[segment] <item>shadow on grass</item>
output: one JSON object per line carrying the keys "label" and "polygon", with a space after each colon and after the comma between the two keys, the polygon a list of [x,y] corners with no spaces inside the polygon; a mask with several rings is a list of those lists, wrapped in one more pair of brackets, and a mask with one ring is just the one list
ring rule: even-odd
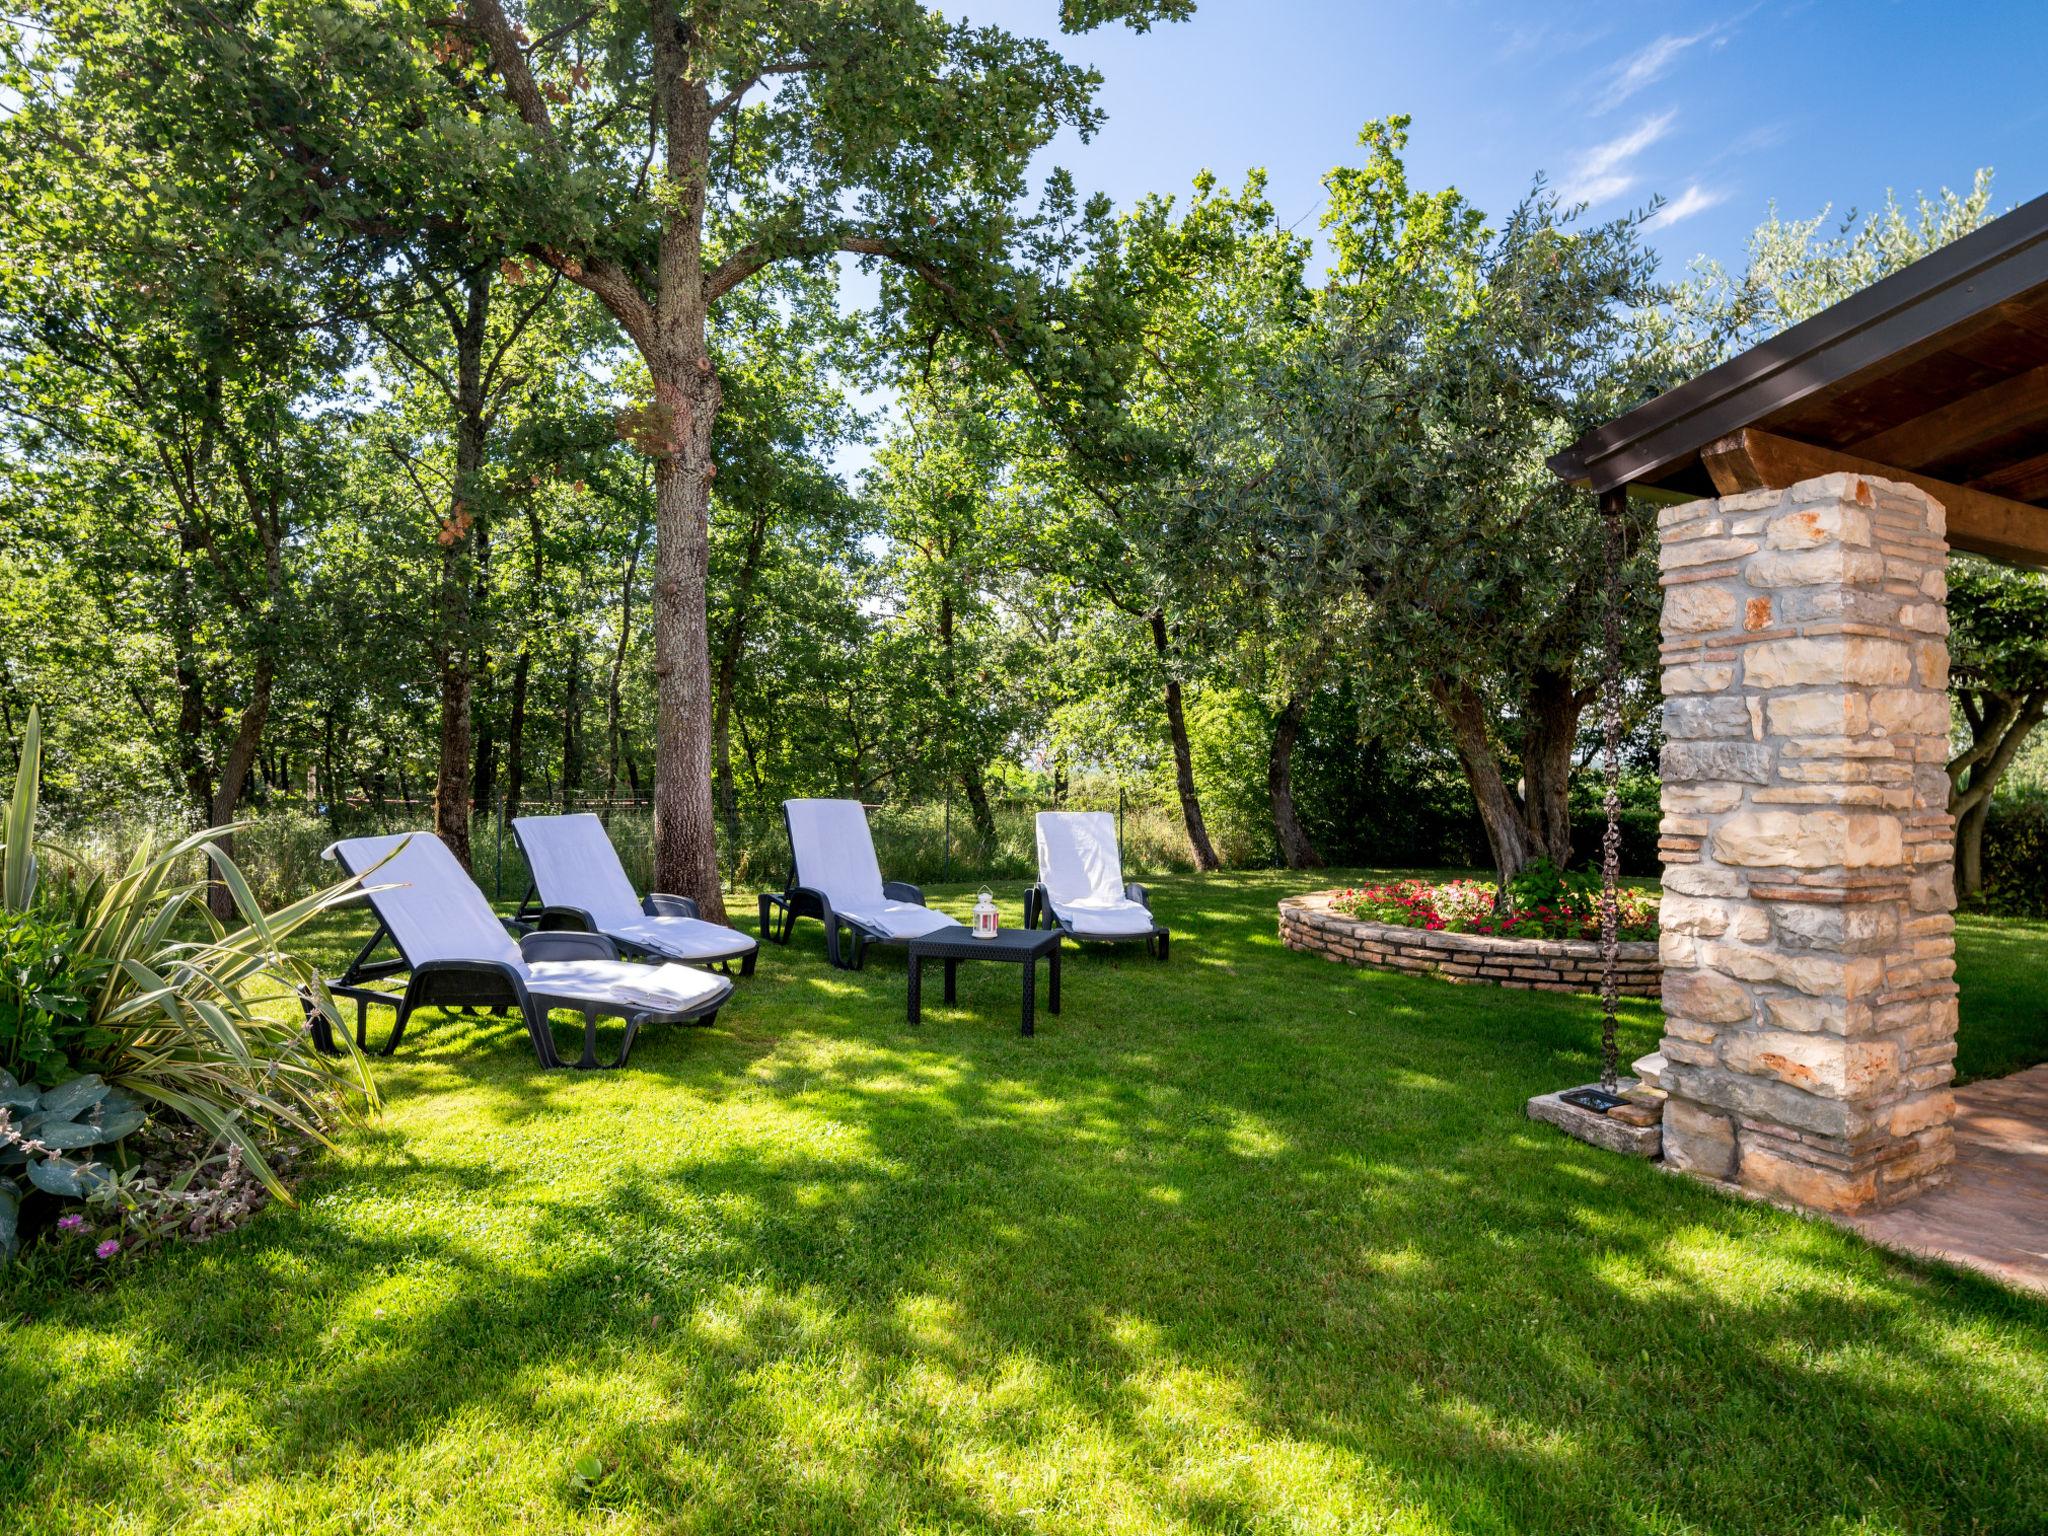
{"label": "shadow on grass", "polygon": [[[403,1526],[407,1510],[437,1508],[442,1528],[590,1523],[617,1529],[1257,1530],[1373,1527],[1493,1530],[2035,1529],[2048,1495],[2048,1337],[2041,1309],[1991,1288],[1898,1265],[1834,1229],[1733,1202],[1568,1141],[1520,1117],[1527,1093],[1592,1073],[1593,1004],[1352,972],[1283,951],[1270,932],[1275,876],[1164,884],[1187,945],[1168,965],[1089,950],[1068,957],[1066,1013],[1019,1040],[1013,970],[963,968],[962,1004],[904,1026],[900,956],[853,976],[825,969],[812,926],[769,955],[713,1030],[656,1032],[620,1075],[541,1074],[516,1030],[447,1019],[409,1043],[389,1075],[391,1116],[318,1173],[302,1205],[221,1242],[166,1254],[104,1295],[43,1294],[0,1344],[0,1412],[20,1430],[0,1494],[82,1529],[94,1501],[144,1509],[155,1523]],[[571,1488],[568,1464],[588,1451],[606,1470],[594,1496]],[[1625,1047],[1647,1049],[1655,1019],[1627,1013]]]}

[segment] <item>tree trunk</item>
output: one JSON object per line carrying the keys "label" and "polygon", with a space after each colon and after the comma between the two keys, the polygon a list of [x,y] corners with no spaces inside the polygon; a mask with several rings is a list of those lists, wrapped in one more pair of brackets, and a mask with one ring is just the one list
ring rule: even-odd
{"label": "tree trunk", "polygon": [[[223,764],[219,782],[209,813],[209,825],[220,828],[232,822],[258,751],[271,703],[274,683],[274,661],[266,654],[257,660],[250,698],[239,720],[235,736]],[[208,907],[214,916],[225,921],[237,916],[233,896],[225,883],[209,868]],[[233,835],[225,835],[215,841],[225,855],[233,857]]]}
{"label": "tree trunk", "polygon": [[[656,0],[649,14],[651,121],[664,177],[651,299],[634,272],[599,254],[569,260],[560,252],[545,253],[548,263],[593,293],[619,322],[647,366],[654,397],[631,437],[653,460],[657,540],[652,618],[656,655],[655,883],[659,889],[695,898],[705,919],[723,921],[711,776],[711,706],[706,591],[713,427],[722,395],[707,343],[708,312],[717,294],[707,289],[704,255],[706,184],[711,162],[711,131],[717,115],[704,73],[695,67],[697,13],[684,14],[672,0]],[[465,17],[483,38],[507,95],[526,121],[548,132],[548,106],[533,77],[521,35],[498,0],[474,0]]]}
{"label": "tree trunk", "polygon": [[570,638],[562,719],[561,764],[561,809],[565,814],[571,811],[582,780],[583,761],[581,720],[582,704],[582,632],[573,628]]}
{"label": "tree trunk", "polygon": [[621,593],[618,635],[606,688],[607,735],[607,765],[604,813],[608,819],[617,784],[621,750],[621,684],[624,661],[629,647],[633,606],[633,598],[645,527],[644,518],[636,527]]}
{"label": "tree trunk", "polygon": [[487,719],[477,726],[474,753],[474,775],[472,789],[472,805],[488,813],[494,803],[496,791],[497,745],[491,725]]}
{"label": "tree trunk", "polygon": [[1310,695],[1304,693],[1289,697],[1278,716],[1269,750],[1267,781],[1272,816],[1281,857],[1289,869],[1321,868],[1324,860],[1307,835],[1298,818],[1291,781],[1291,758],[1307,713]]}
{"label": "tree trunk", "polygon": [[1983,838],[1991,803],[1990,795],[1986,795],[1973,803],[1957,818],[1956,825],[1955,878],[1958,897],[1972,897],[1981,895],[1983,887]]}
{"label": "tree trunk", "polygon": [[1960,687],[1956,693],[1971,732],[1970,745],[1947,765],[1951,786],[1947,807],[1955,820],[1955,878],[1958,898],[1981,896],[1983,884],[1982,842],[1992,797],[1998,784],[2036,727],[2048,716],[2048,688],[2027,694]]}
{"label": "tree trunk", "polygon": [[336,724],[334,707],[330,706],[323,715],[319,787],[325,797],[326,817],[330,828],[339,831],[339,819],[345,795],[345,786],[339,767],[340,760],[336,747]]}
{"label": "tree trunk", "polygon": [[480,508],[486,436],[484,354],[488,325],[491,271],[480,266],[463,274],[466,306],[456,330],[455,473],[448,516],[441,531],[442,553],[435,657],[440,691],[440,739],[434,803],[434,831],[466,871],[471,869],[470,831],[472,750],[473,637],[470,632],[474,578],[475,520]]}
{"label": "tree trunk", "polygon": [[1206,873],[1220,868],[1220,862],[1210,842],[1195,783],[1180,680],[1170,671],[1168,635],[1162,612],[1155,610],[1149,616],[1152,638],[1164,678],[1164,703],[1174,758],[1177,789],[1186,833],[1196,870]]}
{"label": "tree trunk", "polygon": [[724,922],[725,910],[717,873],[716,814],[712,796],[709,644],[706,609],[712,428],[718,401],[718,385],[707,354],[698,350],[698,381],[687,389],[674,378],[656,381],[657,404],[674,412],[673,450],[656,457],[654,465],[657,542],[653,608],[657,682],[657,760],[654,789],[655,882],[657,889],[694,898],[705,921]]}
{"label": "tree trunk", "polygon": [[1568,676],[1551,670],[1539,670],[1530,678],[1523,703],[1523,811],[1532,847],[1562,870],[1573,857],[1569,789],[1582,705]]}
{"label": "tree trunk", "polygon": [[732,615],[719,644],[713,691],[713,738],[715,801],[729,827],[737,826],[736,792],[731,753],[731,723],[738,660],[742,651],[750,612],[750,597],[757,575],[769,519],[769,508],[766,499],[755,511],[740,571],[734,579],[731,596]]}
{"label": "tree trunk", "polygon": [[996,826],[983,779],[978,767],[969,765],[960,771],[960,784],[969,809],[971,825],[980,844],[983,858],[987,858],[995,850]]}
{"label": "tree trunk", "polygon": [[1521,808],[1506,781],[1492,743],[1483,703],[1468,685],[1432,677],[1427,687],[1447,726],[1482,819],[1502,888],[1531,861],[1537,853]]}
{"label": "tree trunk", "polygon": [[1547,670],[1533,675],[1519,710],[1524,729],[1521,794],[1517,794],[1506,777],[1482,699],[1467,683],[1431,678],[1426,687],[1449,731],[1484,826],[1502,887],[1537,857],[1548,858],[1561,869],[1568,865],[1572,852],[1569,788],[1578,723],[1584,704],[1565,675]]}
{"label": "tree trunk", "polygon": [[188,800],[195,814],[204,820],[211,820],[214,798],[213,781],[206,753],[207,706],[203,678],[194,635],[196,624],[186,568],[199,547],[196,534],[189,526],[180,526],[180,548],[184,559],[171,577],[170,632],[178,706],[175,746],[179,774]]}
{"label": "tree trunk", "polygon": [[520,814],[525,791],[524,774],[524,737],[530,669],[530,642],[523,641],[515,666],[510,702],[506,754],[506,815],[513,818]]}

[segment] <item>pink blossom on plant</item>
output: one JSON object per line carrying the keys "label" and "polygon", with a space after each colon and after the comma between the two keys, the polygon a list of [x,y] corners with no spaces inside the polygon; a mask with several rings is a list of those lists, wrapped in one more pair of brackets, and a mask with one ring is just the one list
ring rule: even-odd
{"label": "pink blossom on plant", "polygon": [[121,1250],[121,1241],[117,1238],[110,1238],[101,1242],[95,1249],[96,1256],[102,1260],[110,1259]]}

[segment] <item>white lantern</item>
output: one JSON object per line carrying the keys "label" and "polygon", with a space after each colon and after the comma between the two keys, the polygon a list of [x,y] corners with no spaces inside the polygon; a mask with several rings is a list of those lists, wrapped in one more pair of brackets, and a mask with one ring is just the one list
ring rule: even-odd
{"label": "white lantern", "polygon": [[973,935],[978,938],[994,938],[998,932],[998,910],[991,892],[984,890],[979,893],[973,912]]}

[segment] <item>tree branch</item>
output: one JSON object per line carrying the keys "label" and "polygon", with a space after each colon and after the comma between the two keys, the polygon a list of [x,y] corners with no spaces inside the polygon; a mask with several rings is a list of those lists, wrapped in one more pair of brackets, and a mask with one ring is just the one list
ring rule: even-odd
{"label": "tree branch", "polygon": [[529,65],[527,57],[499,0],[469,0],[468,25],[483,37],[492,63],[503,84],[504,93],[526,123],[540,133],[551,148],[555,145],[555,135],[550,113]]}
{"label": "tree branch", "polygon": [[711,106],[711,117],[715,120],[738,106],[745,94],[767,77],[808,72],[823,68],[821,64],[806,59],[774,65],[764,66],[735,86]]}

